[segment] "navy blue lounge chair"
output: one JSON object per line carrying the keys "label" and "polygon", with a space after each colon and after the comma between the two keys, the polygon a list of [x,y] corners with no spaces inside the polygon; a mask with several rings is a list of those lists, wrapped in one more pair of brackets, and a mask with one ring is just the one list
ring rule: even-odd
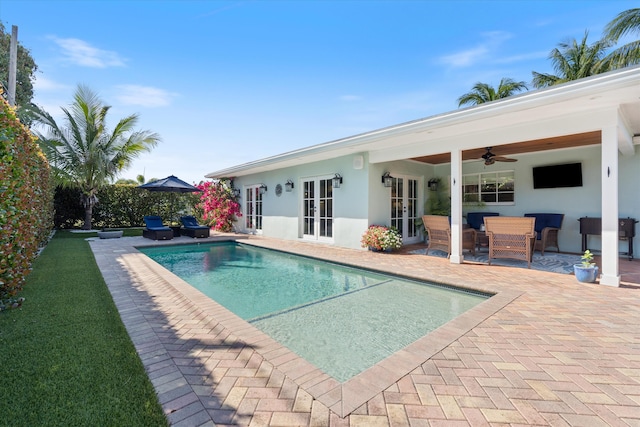
{"label": "navy blue lounge chair", "polygon": [[144,216],[143,219],[145,223],[146,227],[143,231],[143,237],[148,238],[154,240],[169,240],[173,239],[174,234],[172,229],[168,227],[163,225],[162,220],[160,216]]}
{"label": "navy blue lounge chair", "polygon": [[191,216],[181,216],[180,220],[183,226],[181,230],[181,234],[194,238],[204,238],[210,236],[210,228],[206,226],[199,225],[195,217]]}

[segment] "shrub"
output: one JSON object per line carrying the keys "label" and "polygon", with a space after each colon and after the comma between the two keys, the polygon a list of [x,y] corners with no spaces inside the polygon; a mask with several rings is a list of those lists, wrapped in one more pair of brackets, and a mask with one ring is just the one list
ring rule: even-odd
{"label": "shrub", "polygon": [[44,245],[50,234],[53,218],[53,194],[49,171],[48,162],[30,132],[19,122],[13,109],[3,98],[0,102],[0,309],[8,302],[12,305],[18,303],[17,294],[22,288],[40,246]]}
{"label": "shrub", "polygon": [[203,210],[203,221],[215,230],[219,231],[228,232],[233,230],[233,224],[237,217],[242,216],[240,209],[240,205],[238,204],[231,188],[225,185],[226,180],[221,180],[216,182],[210,181],[201,183],[197,187],[203,190],[200,197],[201,202],[198,208]]}

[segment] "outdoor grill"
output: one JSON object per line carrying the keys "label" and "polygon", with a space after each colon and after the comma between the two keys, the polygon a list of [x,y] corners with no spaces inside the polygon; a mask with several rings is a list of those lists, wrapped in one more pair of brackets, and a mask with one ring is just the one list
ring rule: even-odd
{"label": "outdoor grill", "polygon": [[[629,260],[633,260],[633,239],[635,236],[635,225],[638,221],[636,219],[628,217],[629,218],[620,218],[618,222],[619,228],[619,236],[620,240],[628,240],[628,252],[624,253],[624,254],[628,255]],[[583,217],[578,219],[580,223],[580,233],[582,236],[582,253],[587,249],[587,235],[601,235],[602,227],[601,222],[601,218],[591,217]]]}

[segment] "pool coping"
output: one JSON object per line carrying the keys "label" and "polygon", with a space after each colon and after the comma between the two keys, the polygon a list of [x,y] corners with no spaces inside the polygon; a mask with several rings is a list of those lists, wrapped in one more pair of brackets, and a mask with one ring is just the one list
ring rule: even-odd
{"label": "pool coping", "polygon": [[[117,250],[112,250],[111,257],[122,268],[117,285],[131,287],[132,283],[123,282],[122,278],[131,275],[144,278],[139,284],[143,287],[157,286],[160,282],[182,296],[188,304],[207,317],[207,322],[221,326],[237,339],[254,349],[262,358],[337,415],[344,418],[375,396],[394,384],[475,327],[519,297],[523,292],[512,290],[491,290],[475,286],[466,288],[458,285],[444,284],[453,287],[493,294],[490,298],[350,379],[341,383],[202,293],[139,251],[137,247],[178,244],[208,243],[213,241],[238,240],[238,237],[224,237],[215,239],[204,239],[175,242],[157,242],[134,240],[128,245],[130,239],[117,239],[122,242]],[[126,314],[116,297],[122,294],[114,286],[112,275],[105,275],[105,268],[110,268],[96,258],[121,315]],[[130,335],[141,327],[141,318],[134,324],[124,323]],[[149,344],[148,339],[141,343],[134,343],[138,352],[144,352]],[[156,362],[155,358],[141,358],[147,370]],[[241,243],[262,247],[248,239]],[[97,245],[91,244],[92,249],[96,255]],[[169,354],[171,349],[165,349]]]}

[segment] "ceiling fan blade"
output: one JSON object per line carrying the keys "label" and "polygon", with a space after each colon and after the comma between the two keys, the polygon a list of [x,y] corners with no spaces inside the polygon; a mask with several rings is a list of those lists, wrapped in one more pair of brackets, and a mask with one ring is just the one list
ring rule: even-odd
{"label": "ceiling fan blade", "polygon": [[493,160],[501,162],[516,162],[517,160],[518,159],[509,158],[501,156],[495,156],[494,155]]}

